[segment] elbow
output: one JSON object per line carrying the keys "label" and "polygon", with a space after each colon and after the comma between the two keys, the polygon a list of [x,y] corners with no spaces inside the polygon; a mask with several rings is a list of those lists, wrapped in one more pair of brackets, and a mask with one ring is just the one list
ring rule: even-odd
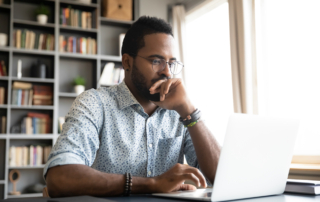
{"label": "elbow", "polygon": [[64,192],[62,185],[63,187],[64,181],[63,183],[63,178],[61,179],[57,173],[56,173],[54,168],[50,168],[47,173],[46,179],[47,189],[49,197],[54,198],[59,197],[63,197],[64,195],[63,190]]}

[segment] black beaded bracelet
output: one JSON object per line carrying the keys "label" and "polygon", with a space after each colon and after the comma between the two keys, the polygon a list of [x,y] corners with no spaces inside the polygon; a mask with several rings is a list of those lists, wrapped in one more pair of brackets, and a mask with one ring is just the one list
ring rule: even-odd
{"label": "black beaded bracelet", "polygon": [[131,173],[126,173],[125,176],[126,180],[125,183],[125,187],[124,196],[129,196],[131,192],[132,188],[132,180]]}

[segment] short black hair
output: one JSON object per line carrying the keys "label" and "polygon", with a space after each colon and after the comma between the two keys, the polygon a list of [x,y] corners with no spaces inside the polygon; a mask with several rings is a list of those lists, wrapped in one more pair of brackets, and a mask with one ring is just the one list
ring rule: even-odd
{"label": "short black hair", "polygon": [[141,16],[137,21],[133,23],[131,27],[127,32],[123,41],[122,47],[121,54],[122,55],[126,53],[134,57],[135,57],[140,49],[144,47],[145,43],[144,42],[144,36],[146,35],[158,33],[164,33],[173,36],[172,29],[171,25],[159,18],[147,16]]}

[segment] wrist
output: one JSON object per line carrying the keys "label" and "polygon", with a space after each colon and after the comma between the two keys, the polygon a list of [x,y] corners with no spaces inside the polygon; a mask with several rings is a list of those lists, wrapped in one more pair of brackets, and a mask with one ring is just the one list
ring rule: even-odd
{"label": "wrist", "polygon": [[191,103],[186,104],[182,105],[175,110],[179,113],[180,117],[185,118],[189,115],[193,113],[196,109]]}
{"label": "wrist", "polygon": [[157,193],[158,188],[157,187],[157,182],[155,177],[151,177],[153,178],[148,178],[149,182],[148,181],[149,187],[149,192],[152,193]]}
{"label": "wrist", "polygon": [[153,193],[157,190],[156,183],[154,178],[138,177],[133,177],[133,182],[132,189],[131,193],[134,194],[144,194]]}

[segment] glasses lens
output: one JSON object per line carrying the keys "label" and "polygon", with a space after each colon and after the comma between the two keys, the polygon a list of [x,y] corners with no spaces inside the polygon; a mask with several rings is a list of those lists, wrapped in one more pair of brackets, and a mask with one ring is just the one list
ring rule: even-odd
{"label": "glasses lens", "polygon": [[159,72],[163,70],[166,63],[165,64],[165,60],[161,59],[155,59],[154,61],[153,59],[152,67],[155,72]]}
{"label": "glasses lens", "polygon": [[[155,59],[154,61],[153,59],[152,67],[155,72],[160,72],[164,70],[167,64],[166,60],[162,59]],[[178,62],[171,62],[173,63],[169,63],[169,66],[171,73],[175,75],[180,73],[184,65],[182,63]]]}
{"label": "glasses lens", "polygon": [[171,73],[175,75],[180,73],[183,67],[183,64],[179,62],[173,62],[175,63],[171,63],[170,67],[171,66],[170,70],[171,68]]}

